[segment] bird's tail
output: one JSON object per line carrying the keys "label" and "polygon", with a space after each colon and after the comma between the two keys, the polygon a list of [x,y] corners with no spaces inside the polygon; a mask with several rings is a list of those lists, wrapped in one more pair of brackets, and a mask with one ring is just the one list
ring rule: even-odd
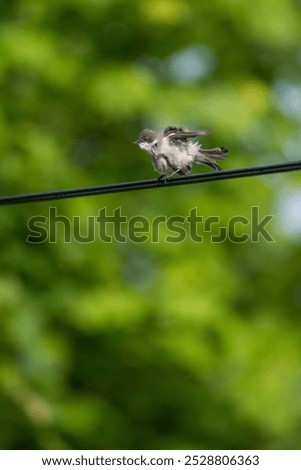
{"label": "bird's tail", "polygon": [[198,154],[195,158],[195,163],[202,164],[204,164],[216,170],[216,171],[220,171],[221,169],[220,165],[215,161],[218,160],[224,160],[226,159],[229,152],[228,148],[222,147],[216,147],[218,148],[209,149],[205,149],[201,148]]}

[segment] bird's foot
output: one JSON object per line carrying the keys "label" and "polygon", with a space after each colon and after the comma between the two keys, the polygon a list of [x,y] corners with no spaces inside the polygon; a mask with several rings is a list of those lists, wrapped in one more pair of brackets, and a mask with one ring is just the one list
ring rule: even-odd
{"label": "bird's foot", "polygon": [[168,176],[164,175],[160,175],[157,180],[158,184],[158,185],[165,184],[168,180]]}

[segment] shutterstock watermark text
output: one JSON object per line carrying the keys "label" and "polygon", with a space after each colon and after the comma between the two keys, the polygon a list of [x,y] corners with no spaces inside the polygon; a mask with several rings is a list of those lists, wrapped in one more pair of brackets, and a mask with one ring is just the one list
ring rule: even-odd
{"label": "shutterstock watermark text", "polygon": [[108,214],[106,207],[101,208],[96,216],[81,217],[76,215],[70,218],[63,214],[59,214],[56,207],[49,207],[48,216],[36,215],[30,218],[27,225],[29,233],[26,239],[28,243],[36,244],[45,243],[55,243],[62,240],[66,243],[76,242],[83,244],[99,241],[106,243],[118,242],[123,243],[141,243],[150,242],[156,243],[163,241],[170,243],[180,243],[188,238],[196,243],[208,242],[208,238],[211,243],[221,243],[228,240],[234,243],[257,242],[262,241],[273,242],[274,240],[267,227],[275,215],[260,215],[259,206],[251,206],[249,217],[238,215],[233,216],[225,223],[220,216],[214,215],[207,217],[202,216],[195,207],[189,210],[187,216],[179,215],[168,216],[164,215],[158,215],[151,219],[143,215],[125,216],[120,206]]}

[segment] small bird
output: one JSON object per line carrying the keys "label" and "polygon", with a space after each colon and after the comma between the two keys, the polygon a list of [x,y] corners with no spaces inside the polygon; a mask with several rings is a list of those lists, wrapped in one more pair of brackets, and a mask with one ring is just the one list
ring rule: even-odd
{"label": "small bird", "polygon": [[206,135],[212,132],[210,129],[190,130],[170,125],[163,130],[158,132],[150,129],[144,129],[134,143],[147,152],[151,157],[154,168],[160,173],[160,179],[170,177],[175,174],[184,175],[190,175],[193,163],[202,164],[209,166],[217,171],[221,170],[220,165],[215,160],[225,160],[229,152],[227,148],[223,147],[218,147],[211,149],[203,149],[200,144],[191,140],[202,135]]}

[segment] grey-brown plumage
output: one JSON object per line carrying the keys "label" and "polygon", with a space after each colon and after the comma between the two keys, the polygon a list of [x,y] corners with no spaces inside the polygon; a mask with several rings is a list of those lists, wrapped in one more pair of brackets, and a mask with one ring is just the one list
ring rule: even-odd
{"label": "grey-brown plumage", "polygon": [[185,129],[182,127],[168,126],[163,130],[158,132],[150,129],[146,129],[141,132],[136,142],[140,148],[146,151],[151,157],[154,168],[163,176],[171,176],[176,173],[182,175],[189,175],[191,171],[192,165],[194,163],[206,165],[218,171],[222,170],[216,160],[222,160],[227,159],[228,149],[224,147],[218,147],[211,149],[203,149],[200,144],[191,140],[202,135],[206,135],[211,133],[211,129],[191,130]]}

